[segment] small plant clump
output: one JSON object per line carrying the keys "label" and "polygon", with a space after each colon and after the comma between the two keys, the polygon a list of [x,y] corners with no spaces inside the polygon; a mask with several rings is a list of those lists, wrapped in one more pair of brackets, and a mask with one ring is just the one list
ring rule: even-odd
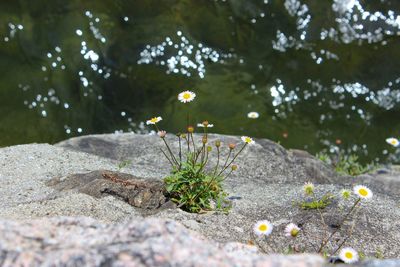
{"label": "small plant clump", "polygon": [[300,207],[305,210],[320,209],[324,209],[329,205],[331,204],[331,200],[335,197],[334,196],[330,194],[327,194],[322,197],[322,198],[318,200],[304,201],[300,203]]}
{"label": "small plant clump", "polygon": [[331,194],[327,194],[323,195],[321,199],[317,199],[314,193],[315,186],[311,182],[307,182],[303,187],[304,192],[306,196],[308,198],[301,202],[299,204],[300,207],[305,210],[320,209],[325,209],[329,204],[330,206],[332,199],[335,197]]}
{"label": "small plant clump", "polygon": [[124,160],[120,162],[119,161],[117,168],[118,166],[118,171],[120,171],[125,168],[126,168],[130,165],[132,164],[132,160]]}
{"label": "small plant clump", "polygon": [[[317,205],[310,208],[318,210],[321,220],[321,221],[325,228],[325,233],[321,239],[320,245],[316,248],[316,252],[325,256],[325,257],[337,255],[342,262],[350,264],[354,263],[366,257],[362,252],[359,253],[351,247],[343,247],[351,237],[354,231],[356,224],[356,215],[362,202],[369,200],[373,197],[373,193],[368,187],[361,185],[355,185],[352,192],[347,189],[343,189],[340,194],[344,201],[350,201],[351,194],[356,196],[354,203],[348,206],[347,211],[343,211],[344,213],[341,220],[336,228],[330,233],[326,230],[329,228],[320,209],[327,205]],[[265,251],[263,246],[268,246],[271,251],[274,252],[266,237],[271,235],[274,228],[271,222],[267,220],[257,221],[253,227],[254,239],[255,240],[250,243],[257,244],[260,249]],[[284,229],[283,235],[294,240],[300,235],[308,236],[308,233],[304,232],[303,229],[294,223],[289,223]],[[306,196],[314,198],[313,203],[319,203],[314,194],[315,187],[311,182],[307,182],[303,187],[303,190]],[[351,227],[344,233],[342,233],[343,238],[337,239],[336,234],[341,231],[343,226],[352,220],[353,216],[353,221]],[[299,250],[297,246],[289,246],[286,253],[298,252]],[[334,196],[331,194],[326,194],[323,198],[327,199]],[[376,257],[383,258],[382,253],[377,251]],[[261,243],[257,242],[263,236],[265,242]],[[328,251],[328,247],[332,248],[331,252]]]}
{"label": "small plant clump", "polygon": [[375,170],[377,167],[376,163],[371,163],[364,165],[361,164],[357,155],[352,154],[350,155],[341,155],[335,160],[327,154],[321,152],[316,155],[317,158],[333,167],[337,173],[345,175],[357,176]]}
{"label": "small plant clump", "polygon": [[[211,144],[209,140],[208,130],[214,126],[207,121],[197,124],[197,128],[202,128],[203,132],[200,140],[195,140],[194,131],[194,127],[190,125],[190,115],[188,112],[187,119],[187,126],[185,132],[176,134],[179,148],[177,153],[174,153],[166,139],[167,132],[159,129],[157,124],[162,120],[162,117],[156,117],[152,118],[147,121],[147,125],[154,125],[155,129],[165,145],[166,150],[161,149],[161,152],[172,166],[171,175],[164,179],[166,189],[172,201],[185,211],[197,213],[208,211],[215,209],[226,211],[230,206],[225,199],[227,195],[222,188],[222,182],[230,176],[232,172],[236,171],[238,167],[234,162],[247,145],[251,145],[255,143],[253,139],[247,136],[242,136],[243,145],[237,150],[237,144],[232,143],[227,145],[227,156],[223,161],[221,158],[221,152],[223,148],[221,141],[217,140]],[[184,91],[178,95],[178,100],[183,103],[188,103],[193,101],[197,95],[193,92],[189,91]],[[210,158],[210,153],[216,149],[216,162],[212,164]]]}

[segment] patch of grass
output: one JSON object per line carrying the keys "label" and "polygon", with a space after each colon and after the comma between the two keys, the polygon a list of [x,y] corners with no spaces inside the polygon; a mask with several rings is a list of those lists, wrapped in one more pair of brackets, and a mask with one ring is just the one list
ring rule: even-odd
{"label": "patch of grass", "polygon": [[179,207],[186,211],[199,213],[200,212],[212,210],[211,200],[215,200],[219,201],[219,207],[222,208],[222,200],[226,195],[222,188],[222,184],[223,176],[218,176],[208,175],[203,171],[203,167],[201,163],[195,163],[192,159],[194,155],[189,155],[187,161],[183,163],[180,169],[174,169],[171,175],[164,179],[167,191],[172,201],[178,204]]}
{"label": "patch of grass", "polygon": [[118,163],[118,171],[121,171],[122,169],[128,167],[131,163],[132,165],[132,160],[124,160]]}
{"label": "patch of grass", "polygon": [[384,259],[384,256],[382,251],[378,249],[375,253],[375,258],[380,259]]}
{"label": "patch of grass", "polygon": [[340,155],[335,161],[332,157],[325,153],[321,152],[316,155],[316,157],[327,164],[331,165],[335,170],[339,174],[355,176],[370,172],[374,170],[378,167],[374,162],[364,165],[359,162],[358,156],[353,154],[349,155]]}
{"label": "patch of grass", "polygon": [[324,209],[329,205],[330,205],[332,201],[332,199],[335,197],[331,194],[327,194],[322,197],[322,198],[318,200],[308,201],[304,201],[300,203],[300,208],[304,210]]}
{"label": "patch of grass", "polygon": [[331,165],[332,163],[331,157],[326,153],[322,152],[320,152],[316,154],[315,157],[320,160],[327,164]]}

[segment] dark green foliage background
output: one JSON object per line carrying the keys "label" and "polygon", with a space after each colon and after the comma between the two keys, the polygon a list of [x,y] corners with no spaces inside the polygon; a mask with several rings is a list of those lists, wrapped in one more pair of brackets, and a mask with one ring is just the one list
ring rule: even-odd
{"label": "dark green foliage background", "polygon": [[[332,79],[340,80],[342,84],[359,82],[373,91],[379,90],[399,77],[400,62],[399,37],[386,37],[387,45],[352,42],[348,44],[320,39],[321,28],[337,27],[331,1],[307,0],[301,2],[308,5],[312,19],[307,28],[307,41],[313,51],[328,50],[338,55],[340,60],[325,60],[320,66],[311,58],[309,50],[291,48],[284,53],[271,49],[278,30],[297,37],[296,19],[288,14],[281,1],[271,1],[267,6],[261,1],[233,0],[224,2],[207,0],[104,0],[100,1],[56,0],[0,1],[0,146],[34,142],[56,142],[78,134],[75,130],[69,135],[65,133],[64,125],[83,128],[82,134],[105,133],[132,128],[120,114],[124,110],[136,123],[155,115],[163,116],[162,128],[176,132],[181,130],[187,112],[176,100],[176,94],[183,90],[192,89],[199,95],[191,107],[195,122],[206,119],[215,124],[214,132],[269,138],[291,148],[304,148],[314,153],[327,147],[320,141],[342,139],[342,149],[368,144],[365,151],[357,151],[363,161],[382,156],[382,149],[392,149],[384,143],[385,138],[399,135],[399,106],[386,110],[360,97],[356,98],[346,95],[341,109],[332,109],[328,103],[340,97],[332,92]],[[194,44],[201,43],[223,53],[233,52],[238,57],[227,60],[225,64],[206,62],[206,76],[201,80],[196,74],[189,78],[179,75],[167,75],[164,68],[154,65],[138,65],[139,54],[147,44],[154,45],[161,43],[167,36],[175,37],[178,29]],[[280,79],[288,90],[299,88],[300,102],[294,105],[280,106],[280,112],[287,113],[285,117],[273,119],[275,113],[269,88],[276,84],[276,79]],[[80,54],[82,37],[76,36],[75,29],[82,29],[84,41],[100,55],[99,65],[111,68],[111,78],[105,79],[89,71],[91,66]],[[71,108],[67,110],[50,102],[46,107],[48,117],[42,118],[39,109],[28,109],[23,100],[33,101],[37,94],[45,95],[49,88],[54,88],[62,103],[68,102]],[[61,47],[66,70],[55,70],[45,73],[40,68],[49,64],[46,54],[57,46]],[[396,1],[377,1],[360,1],[366,10],[380,11],[386,14],[389,9],[400,13],[400,3]],[[88,10],[101,20],[97,25],[108,42],[102,43],[90,34],[89,21],[84,12]],[[317,81],[325,88],[317,97],[304,100],[301,92],[313,90],[306,79]],[[25,26],[8,43],[2,40],[9,32],[8,22]],[[92,93],[87,96],[77,74],[81,69],[92,83]],[[352,106],[362,109],[373,116],[368,124],[356,114]],[[246,114],[254,109],[262,115],[256,120],[247,119]],[[321,114],[331,115],[332,119],[319,123]],[[19,84],[31,86],[28,91],[20,90]],[[250,88],[253,83],[257,87],[257,95]],[[100,102],[97,98],[98,94],[104,96]],[[257,24],[250,23],[257,16]],[[288,138],[283,138],[283,133],[288,133]],[[258,17],[264,11],[265,18]],[[126,15],[130,21],[123,21]],[[324,104],[318,105],[322,98]]]}

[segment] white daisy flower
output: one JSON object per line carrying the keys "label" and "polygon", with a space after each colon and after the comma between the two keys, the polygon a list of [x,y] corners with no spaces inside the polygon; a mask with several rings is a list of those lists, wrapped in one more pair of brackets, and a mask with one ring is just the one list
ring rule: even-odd
{"label": "white daisy flower", "polygon": [[360,198],[364,199],[368,199],[372,198],[373,194],[371,190],[365,186],[362,185],[358,185],[354,187],[354,193],[360,197]]}
{"label": "white daisy flower", "polygon": [[215,126],[212,124],[207,123],[209,122],[202,122],[204,123],[199,123],[198,122],[197,127],[202,127],[211,128]]}
{"label": "white daisy flower", "polygon": [[247,136],[242,136],[241,139],[243,142],[251,145],[255,143],[255,141],[251,138]]}
{"label": "white daisy flower", "polygon": [[256,235],[260,236],[264,235],[266,236],[270,235],[273,229],[273,226],[269,221],[265,220],[261,220],[263,221],[259,221],[254,225],[253,230]]}
{"label": "white daisy flower", "polygon": [[339,254],[339,257],[343,262],[348,263],[354,263],[358,261],[359,260],[359,256],[357,252],[353,248],[347,247],[341,250]]}
{"label": "white daisy flower", "polygon": [[310,182],[306,182],[303,187],[304,191],[306,195],[312,195],[314,192],[314,184]]}
{"label": "white daisy flower", "polygon": [[296,237],[298,234],[300,230],[300,229],[296,224],[292,223],[288,224],[285,228],[285,236],[290,237]]}
{"label": "white daisy flower", "polygon": [[182,102],[183,103],[185,103],[193,101],[196,96],[197,95],[193,92],[189,91],[183,91],[185,92],[181,92],[178,96],[178,100]]}
{"label": "white daisy flower", "polygon": [[152,119],[146,121],[147,126],[148,125],[153,124],[153,125],[157,123],[162,120],[162,117],[155,117],[151,118]]}
{"label": "white daisy flower", "polygon": [[395,147],[398,147],[400,143],[400,141],[398,139],[391,137],[389,138],[387,138],[386,141],[387,143]]}
{"label": "white daisy flower", "polygon": [[249,112],[247,115],[248,118],[255,119],[259,118],[259,113],[257,112],[252,111],[254,112]]}

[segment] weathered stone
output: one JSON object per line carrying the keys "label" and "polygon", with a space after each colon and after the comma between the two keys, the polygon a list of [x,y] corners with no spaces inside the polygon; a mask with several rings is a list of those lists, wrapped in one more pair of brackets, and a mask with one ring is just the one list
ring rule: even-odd
{"label": "weathered stone", "polygon": [[[112,160],[85,153],[72,151],[46,144],[32,144],[0,148],[0,218],[19,219],[36,218],[46,216],[78,216],[87,215],[103,221],[119,221],[131,216],[137,216],[141,215],[135,208],[127,203],[110,196],[105,198],[99,199],[83,194],[75,192],[64,192],[61,196],[58,191],[45,184],[54,177],[65,177],[74,173],[83,173],[101,169],[118,170],[117,162]],[[132,174],[138,177],[146,175],[139,170]]]}
{"label": "weathered stone", "polygon": [[390,259],[382,260],[374,259],[376,260],[372,260],[362,261],[358,263],[354,264],[354,267],[399,267],[400,265],[400,259]]}
{"label": "weathered stone", "polygon": [[391,168],[382,168],[374,172],[366,174],[361,175],[357,177],[365,183],[369,184],[373,184],[376,190],[380,192],[384,192],[389,195],[399,198],[400,188],[400,172],[395,166]]}
{"label": "weathered stone", "polygon": [[[255,145],[246,149],[237,161],[240,168],[234,176],[235,184],[267,180],[271,183],[280,184],[300,184],[308,181],[319,184],[336,184],[347,185],[355,183],[364,183],[369,186],[376,192],[397,196],[400,189],[400,170],[389,170],[385,173],[378,173],[356,177],[338,175],[331,167],[304,151],[298,150],[286,150],[278,144],[266,139],[257,139]],[[138,166],[151,177],[165,177],[171,168],[158,150],[164,146],[157,136],[130,134],[110,134],[108,135],[94,135],[71,138],[56,145],[59,146],[96,155],[102,157],[118,160],[132,160],[132,166]],[[218,139],[224,144],[241,142],[239,137],[211,134],[209,138],[210,144]],[[179,151],[175,136],[167,135],[167,140],[174,151]],[[229,150],[222,148],[223,155]],[[212,154],[211,160],[216,155]]]}
{"label": "weathered stone", "polygon": [[[315,252],[326,232],[318,211],[305,211],[298,208],[294,203],[304,199],[302,188],[305,181],[313,181],[316,186],[316,196],[320,197],[327,192],[337,196],[342,188],[352,189],[352,185],[364,183],[374,191],[374,198],[369,202],[363,202],[355,218],[356,226],[352,236],[346,244],[369,256],[374,256],[378,250],[387,258],[400,256],[400,224],[399,195],[391,191],[395,186],[381,186],[373,179],[368,180],[361,177],[345,177],[337,175],[330,168],[307,153],[300,151],[287,151],[279,145],[267,140],[257,140],[256,145],[248,147],[238,159],[239,169],[223,185],[234,205],[228,214],[214,212],[203,214],[190,214],[177,209],[165,210],[149,215],[155,218],[166,218],[181,222],[185,226],[215,241],[222,242],[254,242],[252,227],[257,220],[268,219],[274,224],[274,231],[267,240],[256,240],[258,244],[268,252],[284,253],[290,244],[300,251]],[[62,144],[77,151],[81,149],[93,155],[47,145],[29,145],[0,149],[0,175],[4,182],[0,188],[0,217],[20,219],[37,217],[65,215],[72,216],[83,215],[110,222],[118,222],[133,216],[147,216],[118,198],[110,196],[103,198],[95,198],[71,188],[60,192],[52,187],[48,187],[45,183],[54,177],[67,177],[74,173],[84,173],[101,169],[117,170],[118,160],[132,160],[132,165],[122,170],[136,177],[155,178],[160,179],[168,175],[170,168],[159,152],[162,142],[155,136],[147,136],[128,134],[91,136],[72,139]],[[321,211],[328,226],[327,230],[330,234],[338,224],[344,213],[352,204],[355,198],[350,201],[334,201],[332,205]],[[295,240],[289,239],[283,235],[282,231],[288,222],[301,223],[302,231]],[[332,252],[340,241],[345,237],[352,224],[347,223],[335,236],[334,241],[329,247],[328,252]],[[240,143],[239,137],[212,135],[211,140],[221,139],[224,145],[231,142]],[[114,147],[101,150],[98,144],[106,144]],[[175,142],[171,142],[172,149],[176,150],[177,146]],[[86,144],[82,148],[78,145],[84,139]],[[396,171],[390,174],[395,183]],[[344,211],[340,212],[339,206],[344,206]]]}
{"label": "weathered stone", "polygon": [[349,177],[340,177],[332,168],[316,158],[305,151],[292,149],[288,151],[290,157],[294,163],[294,164],[299,166],[303,166],[308,177],[314,177],[313,181],[317,183],[323,184],[328,183],[336,183],[340,178],[340,183],[350,183],[352,179]]}
{"label": "weathered stone", "polygon": [[290,267],[294,266],[317,267],[324,266],[324,261],[320,256],[307,254],[286,256],[278,255],[265,256],[258,253],[255,247],[236,243],[220,244],[206,240],[194,232],[190,231],[173,221],[156,219],[132,220],[117,224],[104,224],[88,218],[65,218],[40,219],[26,222],[6,221],[0,221],[0,264],[5,267],[18,266],[90,266],[144,266],[200,266],[218,266]]}
{"label": "weathered stone", "polygon": [[48,185],[54,188],[58,191],[74,191],[87,194],[94,197],[99,198],[109,195],[119,198],[135,207],[146,209],[154,209],[158,208],[166,202],[164,185],[162,181],[154,179],[141,179],[129,174],[104,170],[100,170],[87,173],[77,174],[73,174],[66,177],[56,177],[47,182]]}
{"label": "weathered stone", "polygon": [[[346,244],[353,246],[368,255],[374,255],[377,250],[384,251],[385,257],[392,257],[400,254],[400,232],[395,229],[400,229],[400,212],[396,204],[399,199],[398,194],[392,194],[391,188],[379,186],[384,182],[360,177],[340,176],[330,167],[304,151],[296,150],[287,151],[279,145],[268,140],[262,139],[256,141],[256,145],[248,147],[238,159],[239,170],[227,180],[225,186],[233,202],[233,207],[228,215],[216,214],[197,215],[184,213],[178,210],[161,212],[154,216],[174,219],[212,239],[224,242],[233,241],[247,242],[251,237],[251,229],[255,221],[263,219],[272,220],[277,230],[272,239],[277,251],[282,252],[286,250],[288,244],[286,238],[281,233],[287,223],[294,222],[302,225],[309,235],[299,236],[297,242],[301,244],[301,249],[307,251],[316,251],[323,236],[333,231],[352,202],[335,201],[331,206],[321,212],[329,229],[322,224],[318,211],[305,211],[298,208],[294,203],[302,200],[302,186],[305,181],[315,182],[317,198],[326,193],[332,193],[338,198],[341,189],[346,188],[352,189],[353,184],[367,184],[375,193],[373,201],[363,203],[356,217],[356,226],[353,235]],[[120,135],[102,135],[74,138],[58,144],[76,150],[81,150],[101,156],[108,157],[101,150],[95,147],[96,139],[104,140],[116,147],[112,157],[121,160],[131,159],[134,166],[140,166],[146,169],[150,166],[162,166],[157,175],[161,178],[167,174],[168,164],[157,151],[162,144],[157,137],[129,134]],[[333,251],[337,245],[344,239],[352,224],[347,224],[335,236],[336,242],[331,243],[328,251]],[[240,138],[230,136],[210,135],[210,143],[218,139],[224,144],[240,142]],[[173,149],[177,149],[176,143],[172,137],[168,141]],[[81,148],[80,142],[92,145]],[[339,205],[344,207],[345,211],[339,212]],[[225,231],[226,225],[230,225],[231,231]],[[196,226],[192,221],[199,222]]]}

